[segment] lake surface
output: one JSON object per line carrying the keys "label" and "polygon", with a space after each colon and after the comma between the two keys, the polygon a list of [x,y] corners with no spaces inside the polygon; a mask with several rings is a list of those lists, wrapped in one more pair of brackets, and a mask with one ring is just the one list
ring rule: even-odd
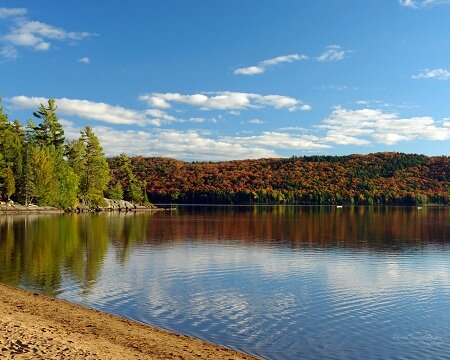
{"label": "lake surface", "polygon": [[39,216],[0,216],[0,281],[113,313],[272,359],[401,359],[450,359],[450,208],[345,207],[341,209],[330,207],[180,207],[177,211],[148,214],[114,214]]}

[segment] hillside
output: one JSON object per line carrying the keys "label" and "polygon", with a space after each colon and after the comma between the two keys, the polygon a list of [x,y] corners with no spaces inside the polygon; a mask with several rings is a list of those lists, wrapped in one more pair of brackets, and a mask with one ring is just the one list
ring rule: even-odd
{"label": "hillside", "polygon": [[[450,156],[428,157],[423,155],[396,153],[376,153],[367,155],[297,157],[219,162],[187,162],[166,158],[150,158],[136,157],[132,158],[134,176],[145,184],[149,200],[156,203],[262,204],[402,204],[407,205],[431,203],[438,204],[448,204],[450,196]],[[121,178],[118,158],[108,159],[112,174],[112,186]]]}

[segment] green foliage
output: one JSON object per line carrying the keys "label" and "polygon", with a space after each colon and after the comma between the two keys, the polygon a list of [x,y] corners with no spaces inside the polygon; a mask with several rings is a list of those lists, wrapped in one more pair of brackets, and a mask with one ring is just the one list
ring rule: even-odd
{"label": "green foliage", "polygon": [[117,172],[118,176],[116,179],[116,183],[124,184],[123,191],[123,199],[134,203],[143,204],[149,203],[148,202],[145,186],[146,182],[136,178],[134,171],[134,167],[130,158],[126,154],[122,153],[116,159]]}
{"label": "green foliage", "polygon": [[32,196],[36,201],[38,206],[43,206],[47,205],[54,206],[58,203],[56,198],[59,186],[55,170],[55,163],[53,158],[53,154],[50,148],[44,147],[42,148],[34,147],[31,152],[31,161],[33,165],[34,191]]}
{"label": "green foliage", "polygon": [[80,162],[76,165],[80,165],[80,192],[82,199],[91,205],[103,205],[104,201],[104,192],[107,188],[110,180],[110,174],[109,167],[98,138],[93,132],[91,128],[88,126],[83,130],[81,132],[81,137],[79,141],[82,143],[82,150],[80,153]]}
{"label": "green foliage", "polygon": [[35,203],[41,206],[53,206],[61,208],[68,208],[76,206],[80,197],[89,204],[94,206],[103,204],[103,193],[106,188],[110,178],[108,165],[98,139],[93,133],[91,128],[85,127],[79,140],[70,141],[64,146],[64,132],[56,114],[56,105],[54,100],[50,99],[47,106],[41,105],[33,115],[40,120],[39,126],[30,120],[25,131],[19,121],[10,122],[0,106],[0,197],[4,200],[12,198],[25,204]]}
{"label": "green foliage", "polygon": [[59,167],[58,176],[59,189],[58,196],[58,201],[57,206],[66,209],[71,208],[75,208],[78,204],[78,197],[79,177],[74,171],[66,162],[62,162]]}
{"label": "green foliage", "polygon": [[46,146],[53,145],[56,149],[60,149],[63,145],[65,140],[64,136],[64,132],[56,114],[56,107],[55,100],[49,98],[48,103],[48,107],[46,107],[42,104],[38,107],[38,111],[34,112],[33,115],[38,119],[42,121],[38,126],[34,126],[35,139],[38,144],[42,146]]}
{"label": "green foliage", "polygon": [[114,185],[110,185],[106,193],[106,197],[110,199],[117,200],[123,200],[123,191],[122,186],[119,181]]}

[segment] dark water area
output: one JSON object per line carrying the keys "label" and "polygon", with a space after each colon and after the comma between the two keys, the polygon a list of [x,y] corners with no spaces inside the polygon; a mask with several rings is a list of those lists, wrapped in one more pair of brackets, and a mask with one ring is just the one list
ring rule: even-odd
{"label": "dark water area", "polygon": [[446,359],[450,358],[450,207],[407,208],[403,207],[276,207],[181,207],[176,211],[136,214],[32,215],[0,216],[0,282],[36,291],[241,350],[270,359]]}

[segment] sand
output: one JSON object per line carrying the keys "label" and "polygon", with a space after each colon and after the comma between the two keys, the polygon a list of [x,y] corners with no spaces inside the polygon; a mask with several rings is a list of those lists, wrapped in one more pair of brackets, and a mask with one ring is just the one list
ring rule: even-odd
{"label": "sand", "polygon": [[0,358],[7,359],[147,359],[256,359],[250,355],[242,354],[226,348],[210,344],[200,340],[177,334],[97,311],[5,285],[0,285]]}

